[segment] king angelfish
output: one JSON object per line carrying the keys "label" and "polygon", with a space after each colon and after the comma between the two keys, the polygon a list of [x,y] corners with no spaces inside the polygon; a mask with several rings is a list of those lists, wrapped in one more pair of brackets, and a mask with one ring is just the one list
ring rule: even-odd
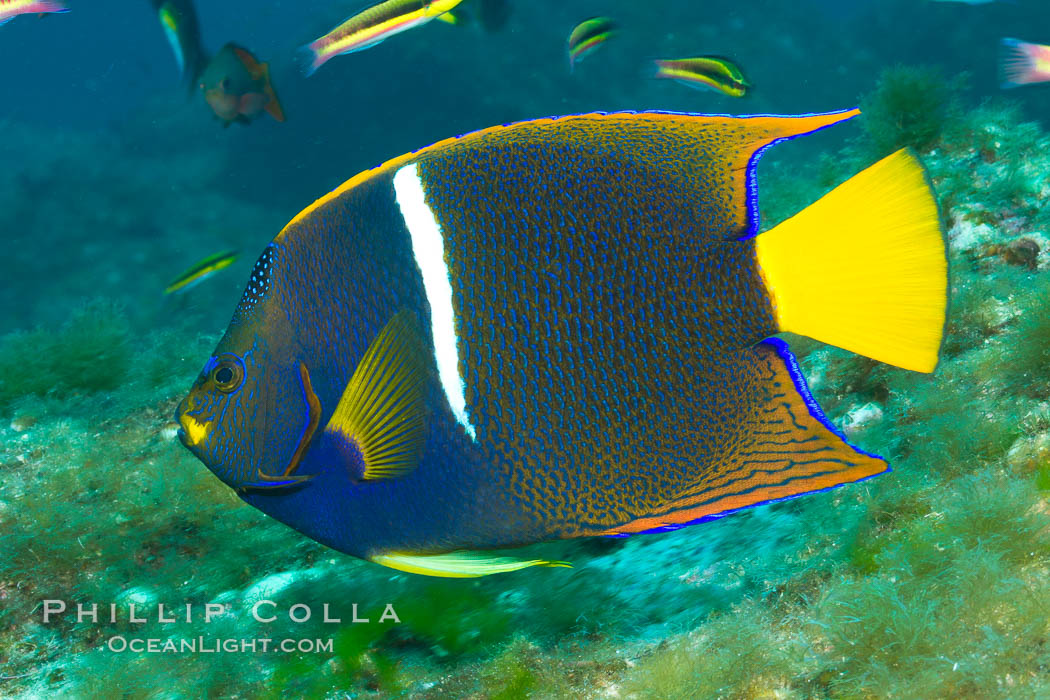
{"label": "king angelfish", "polygon": [[889,470],[884,460],[849,444],[819,409],[779,331],[799,333],[908,370],[931,372],[937,363],[947,305],[946,249],[935,200],[917,158],[904,150],[883,159],[774,229],[758,234],[755,163],[769,145],[857,116],[857,110],[818,115],[733,117],[653,112],[575,115],[494,127],[437,143],[359,174],[297,215],[261,254],[225,335],[177,412],[183,444],[250,504],[336,550],[402,570],[443,576],[473,576],[559,562],[488,555],[484,551],[564,538],[613,536],[672,529],[754,506],[863,480]]}

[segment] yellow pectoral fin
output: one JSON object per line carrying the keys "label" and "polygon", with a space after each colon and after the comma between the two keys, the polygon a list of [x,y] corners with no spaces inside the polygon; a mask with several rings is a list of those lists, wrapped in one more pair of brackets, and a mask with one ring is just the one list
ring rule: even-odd
{"label": "yellow pectoral fin", "polygon": [[570,562],[534,559],[530,560],[521,560],[509,557],[490,556],[472,552],[455,552],[446,554],[430,555],[416,555],[400,553],[388,553],[371,557],[372,562],[401,571],[428,576],[458,578],[470,578],[515,571],[534,566],[561,567],[571,567]]}
{"label": "yellow pectoral fin", "polygon": [[377,336],[359,363],[324,432],[330,436],[358,448],[365,464],[364,479],[392,478],[410,472],[417,464],[423,440],[423,398],[422,389],[425,373],[423,361],[425,351],[421,340],[412,328],[410,313],[403,311],[393,317]]}

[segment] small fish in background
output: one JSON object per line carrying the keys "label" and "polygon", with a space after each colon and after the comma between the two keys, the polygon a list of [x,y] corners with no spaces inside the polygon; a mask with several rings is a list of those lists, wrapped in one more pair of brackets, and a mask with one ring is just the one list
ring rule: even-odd
{"label": "small fish in background", "polygon": [[1017,87],[1023,85],[1050,81],[1050,46],[1026,42],[1013,38],[1003,38],[1000,43],[999,77],[1001,87],[1005,89]]}
{"label": "small fish in background", "polygon": [[853,110],[800,116],[729,116],[651,112],[571,115],[497,126],[439,142],[358,174],[293,217],[259,257],[228,329],[176,411],[180,442],[248,503],[330,547],[399,570],[436,576],[471,577],[563,562],[493,555],[489,550],[549,540],[668,531],[756,506],[863,480],[890,470],[884,459],[853,446],[820,410],[781,332],[795,332],[901,368],[931,373],[937,365],[948,305],[948,265],[941,217],[921,163],[906,149],[888,156],[772,229],[760,233],[755,162],[769,146],[856,117]]}
{"label": "small fish in background", "polygon": [[211,59],[201,74],[199,86],[206,100],[218,118],[227,126],[234,121],[245,125],[264,111],[278,122],[283,122],[285,118],[282,108],[272,85],[267,64],[259,62],[248,50],[229,42]]}
{"label": "small fish in background", "polygon": [[303,69],[307,76],[311,75],[322,65],[335,56],[367,49],[380,43],[391,36],[425,24],[435,19],[441,19],[445,22],[455,24],[458,20],[455,14],[449,15],[463,0],[387,0],[352,16],[334,29],[301,49],[304,60]]}
{"label": "small fish in background", "polygon": [[744,76],[740,68],[730,60],[719,56],[702,56],[694,58],[663,60],[656,60],[657,70],[656,77],[675,80],[690,87],[698,89],[708,89],[733,97],[743,97],[753,86]]}
{"label": "small fish in background", "polygon": [[25,14],[36,14],[63,13],[71,11],[65,3],[48,0],[0,0],[0,25],[5,24],[17,16]]}
{"label": "small fish in background", "polygon": [[185,291],[233,264],[238,258],[238,251],[226,250],[206,257],[185,271],[164,288],[164,294],[169,294]]}
{"label": "small fish in background", "polygon": [[174,54],[181,78],[192,92],[208,59],[201,42],[199,20],[192,0],[150,0],[162,28]]}
{"label": "small fish in background", "polygon": [[606,17],[595,17],[583,21],[573,29],[567,40],[567,49],[569,61],[570,73],[574,70],[575,65],[599,46],[606,42],[617,31],[617,25],[610,19]]}

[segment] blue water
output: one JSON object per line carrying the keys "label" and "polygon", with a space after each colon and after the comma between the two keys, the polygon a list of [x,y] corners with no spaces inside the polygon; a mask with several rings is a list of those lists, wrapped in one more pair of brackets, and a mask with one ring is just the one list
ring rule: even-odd
{"label": "blue water", "polygon": [[[187,102],[177,83],[174,61],[148,2],[100,0],[76,4],[68,15],[20,19],[5,26],[0,37],[0,65],[6,67],[0,117],[59,129],[133,131],[139,147],[205,148],[231,161],[224,187],[301,202],[366,165],[453,133],[513,119],[594,109],[652,108],[709,111],[796,113],[852,106],[883,67],[897,63],[938,64],[950,74],[969,71],[976,92],[994,94],[997,39],[1016,35],[1039,42],[1038,28],[1047,26],[1047,11],[1034,2],[978,6],[906,0],[853,2],[690,2],[666,0],[649,3],[579,0],[569,3],[516,2],[510,26],[497,34],[435,25],[393,39],[371,50],[333,60],[309,80],[295,68],[294,49],[326,31],[362,5],[357,2],[248,2],[198,3],[204,43],[212,52],[233,39],[270,62],[275,84],[289,117],[287,125],[260,123],[228,133],[212,128],[200,97]],[[744,103],[647,80],[646,58],[697,53],[723,54],[737,59],[758,88]],[[563,41],[576,21],[599,13],[613,16],[624,27],[621,35],[586,62],[576,76],[564,71]],[[1045,90],[1024,95],[1036,116],[1047,107]],[[149,133],[159,119],[165,133]]]}

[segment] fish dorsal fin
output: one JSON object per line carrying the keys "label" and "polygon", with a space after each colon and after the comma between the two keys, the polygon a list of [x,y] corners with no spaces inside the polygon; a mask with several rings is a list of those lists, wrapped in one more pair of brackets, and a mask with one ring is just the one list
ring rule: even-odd
{"label": "fish dorsal fin", "polygon": [[259,63],[255,57],[247,50],[241,47],[235,47],[233,50],[236,55],[242,62],[246,69],[256,78],[259,76]]}
{"label": "fish dorsal fin", "polygon": [[377,479],[397,477],[411,471],[418,462],[423,436],[423,385],[425,374],[423,360],[426,356],[421,339],[412,326],[410,312],[402,311],[394,316],[375,338],[356,368],[324,432],[328,436],[356,448],[364,460],[364,479]]}
{"label": "fish dorsal fin", "polygon": [[387,161],[376,168],[359,173],[297,214],[276,237],[279,242],[325,205],[332,203],[363,182],[394,172],[411,163],[446,157],[449,163],[483,149],[501,149],[519,145],[531,149],[542,143],[545,148],[592,152],[595,164],[605,158],[610,130],[619,134],[617,143],[634,165],[658,171],[663,182],[672,183],[677,195],[695,207],[698,228],[732,241],[759,233],[756,168],[760,155],[774,143],[825,128],[861,114],[858,109],[831,113],[794,116],[759,115],[742,117],[664,112],[640,112],[593,113],[552,117],[495,126],[444,140]]}
{"label": "fish dorsal fin", "polygon": [[792,498],[863,480],[888,471],[889,467],[883,459],[855,448],[829,423],[810,392],[786,343],[774,337],[744,352],[753,353],[758,371],[758,381],[767,394],[740,429],[741,439],[735,448],[661,511],[602,533],[606,535],[620,535],[667,530],[721,517],[741,509]]}
{"label": "fish dorsal fin", "polygon": [[454,552],[445,554],[429,555],[417,555],[401,553],[388,553],[371,557],[372,562],[394,569],[411,573],[438,577],[459,578],[471,578],[515,571],[534,566],[559,567],[572,567],[569,562],[535,559],[527,560],[508,557],[492,556],[475,552]]}

